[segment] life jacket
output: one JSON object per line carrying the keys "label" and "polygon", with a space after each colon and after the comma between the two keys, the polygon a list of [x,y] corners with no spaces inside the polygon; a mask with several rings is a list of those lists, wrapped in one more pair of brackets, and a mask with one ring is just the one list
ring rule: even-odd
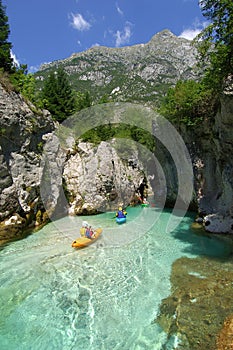
{"label": "life jacket", "polygon": [[89,228],[88,228],[85,233],[85,235],[87,238],[91,238],[91,232]]}
{"label": "life jacket", "polygon": [[120,218],[125,218],[125,215],[123,211],[122,210],[117,212],[117,217]]}

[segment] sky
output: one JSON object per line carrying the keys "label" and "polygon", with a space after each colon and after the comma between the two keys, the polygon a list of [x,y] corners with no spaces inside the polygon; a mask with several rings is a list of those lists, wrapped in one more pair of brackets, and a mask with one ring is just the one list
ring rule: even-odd
{"label": "sky", "polygon": [[192,40],[206,25],[206,21],[202,14],[197,0],[83,0],[2,0],[8,20],[10,32],[8,40],[12,45],[12,54],[18,64],[27,64],[28,71],[32,73],[38,70],[41,64],[70,57],[73,53],[82,52],[94,46],[120,47],[146,43],[157,33],[165,29],[170,30],[173,34]]}

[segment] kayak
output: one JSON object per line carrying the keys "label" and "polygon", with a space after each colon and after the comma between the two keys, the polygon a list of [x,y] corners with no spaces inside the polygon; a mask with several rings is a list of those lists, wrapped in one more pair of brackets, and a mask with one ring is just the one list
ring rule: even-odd
{"label": "kayak", "polygon": [[117,223],[120,224],[127,222],[126,221],[126,217],[120,218],[117,217],[116,220]]}
{"label": "kayak", "polygon": [[149,205],[149,203],[142,203],[141,206],[144,207],[148,207]]}
{"label": "kayak", "polygon": [[98,228],[94,231],[95,237],[90,239],[91,238],[83,237],[77,238],[76,240],[72,242],[72,247],[77,248],[83,248],[87,246],[88,246],[96,241],[100,236],[103,230],[101,229],[103,228]]}

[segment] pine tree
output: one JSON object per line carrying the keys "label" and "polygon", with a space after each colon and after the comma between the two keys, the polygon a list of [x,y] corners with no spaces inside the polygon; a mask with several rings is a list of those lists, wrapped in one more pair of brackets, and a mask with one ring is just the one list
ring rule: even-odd
{"label": "pine tree", "polygon": [[90,107],[92,102],[91,99],[91,97],[89,91],[87,91],[83,93],[79,92],[76,95],[76,102],[77,110],[79,111],[86,108]]}
{"label": "pine tree", "polygon": [[62,67],[59,67],[57,71],[53,71],[45,81],[45,83],[42,92],[42,96],[43,106],[50,111],[53,116],[55,120],[61,122],[74,113],[75,109],[76,102],[75,100],[74,93],[70,85],[68,77],[66,73]]}
{"label": "pine tree", "polygon": [[0,68],[4,68],[2,69],[7,72],[11,72],[13,67],[13,60],[11,57],[11,52],[12,44],[7,41],[10,33],[8,22],[8,18],[5,13],[5,8],[2,4],[2,1],[0,0]]}

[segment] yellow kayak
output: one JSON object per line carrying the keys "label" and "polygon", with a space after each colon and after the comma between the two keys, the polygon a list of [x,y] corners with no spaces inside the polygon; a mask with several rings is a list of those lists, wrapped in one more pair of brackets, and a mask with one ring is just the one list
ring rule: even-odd
{"label": "yellow kayak", "polygon": [[78,238],[72,243],[72,247],[77,248],[82,248],[87,246],[91,244],[97,240],[100,236],[103,230],[101,229],[103,228],[97,228],[94,232],[94,237],[90,239],[91,238],[83,237]]}

